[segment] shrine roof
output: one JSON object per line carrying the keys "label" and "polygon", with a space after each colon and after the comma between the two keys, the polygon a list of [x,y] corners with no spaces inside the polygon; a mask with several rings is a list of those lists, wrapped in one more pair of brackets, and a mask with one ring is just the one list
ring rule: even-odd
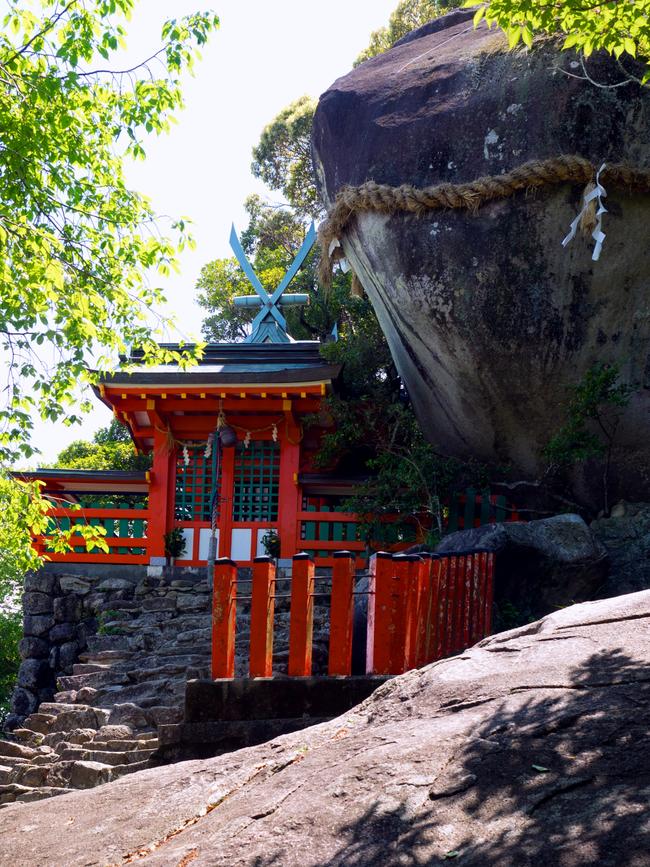
{"label": "shrine roof", "polygon": [[89,470],[58,468],[39,468],[34,471],[13,471],[10,476],[23,481],[32,481],[39,480],[45,483],[45,491],[56,491],[93,494],[102,494],[108,492],[147,492],[149,483],[149,473],[145,471],[97,470]]}
{"label": "shrine roof", "polygon": [[[152,366],[141,365],[142,352],[137,351],[122,359],[122,364],[129,364],[129,370],[117,370],[112,373],[102,375],[101,382],[107,385],[115,384],[184,385],[210,385],[250,383],[292,383],[331,382],[340,373],[340,365],[328,364],[320,354],[321,344],[317,341],[298,341],[286,344],[261,344],[227,343],[209,344],[205,347],[203,357],[190,369],[180,370],[177,363]],[[184,347],[177,344],[160,344],[163,349],[182,352]]]}

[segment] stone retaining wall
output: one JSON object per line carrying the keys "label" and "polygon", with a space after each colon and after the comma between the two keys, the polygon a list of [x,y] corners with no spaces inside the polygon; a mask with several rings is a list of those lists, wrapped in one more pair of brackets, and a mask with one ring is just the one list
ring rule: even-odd
{"label": "stone retaining wall", "polygon": [[166,569],[153,578],[147,575],[147,567],[112,568],[111,574],[91,566],[84,566],[85,574],[71,574],[59,564],[47,564],[43,569],[26,577],[23,600],[24,636],[20,643],[21,663],[12,700],[12,712],[7,721],[7,728],[12,728],[37,709],[40,703],[52,701],[58,678],[72,673],[72,667],[86,647],[89,636],[115,634],[119,627],[111,625],[112,611],[120,622],[133,619],[147,612],[209,612],[209,594],[204,570]]}

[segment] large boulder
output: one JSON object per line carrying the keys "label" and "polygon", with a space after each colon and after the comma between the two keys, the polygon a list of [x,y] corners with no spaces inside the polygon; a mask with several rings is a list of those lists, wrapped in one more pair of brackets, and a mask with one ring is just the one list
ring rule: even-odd
{"label": "large boulder", "polygon": [[579,515],[567,514],[535,521],[491,524],[447,535],[436,548],[436,553],[471,553],[477,550],[489,550],[495,552],[495,600],[498,625],[504,627],[535,619],[560,607],[602,596],[608,577],[609,561],[606,549]]}
{"label": "large boulder", "polygon": [[0,837],[13,862],[24,867],[58,867],[63,862],[70,867],[138,862],[147,865],[322,867],[326,865],[441,865],[450,862],[468,867],[565,867],[650,865],[647,806],[650,795],[650,752],[647,747],[650,706],[649,663],[650,591],[634,595],[578,605],[509,633],[494,636],[462,654],[389,681],[360,706],[333,721],[227,755],[146,770],[93,789],[34,804],[12,804],[0,810]]}
{"label": "large boulder", "polygon": [[[592,261],[593,242],[579,234],[565,250],[561,242],[581,206],[584,183],[546,186],[529,196],[524,192],[483,205],[476,215],[465,210],[429,211],[420,216],[371,212],[357,213],[340,237],[342,247],[371,300],[428,437],[449,453],[510,464],[531,479],[542,471],[541,449],[564,422],[568,391],[597,361],[619,364],[623,380],[636,390],[618,429],[612,472],[614,495],[643,498],[650,480],[650,312],[648,301],[650,196],[612,187],[607,190],[606,239],[600,261]],[[472,11],[455,11],[414,32],[388,52],[366,62],[337,81],[321,97],[314,120],[313,149],[321,196],[329,208],[342,187],[371,180],[392,186],[464,182],[513,170],[527,161],[576,154],[596,165],[624,161],[637,168],[650,169],[650,90],[632,82],[620,88],[598,88],[584,78],[576,56],[546,39],[532,50],[508,51],[503,34],[472,26]],[[601,83],[621,82],[624,73],[612,58],[597,54],[586,63],[591,77]],[[596,502],[601,479],[595,476],[583,502]]]}
{"label": "large boulder", "polygon": [[607,551],[610,563],[609,575],[603,590],[603,596],[612,596],[650,588],[650,504],[620,502],[613,507],[610,517],[604,517],[592,522],[590,526],[594,534]]}

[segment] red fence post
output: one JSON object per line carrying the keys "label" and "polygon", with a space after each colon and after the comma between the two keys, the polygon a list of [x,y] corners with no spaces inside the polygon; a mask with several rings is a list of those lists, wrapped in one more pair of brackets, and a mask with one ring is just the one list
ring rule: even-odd
{"label": "red fence post", "polygon": [[473,583],[474,578],[473,555],[469,554],[464,557],[465,562],[464,567],[462,585],[462,631],[459,638],[459,643],[458,650],[462,650],[468,647],[473,643],[471,639]]}
{"label": "red fence post", "polygon": [[425,552],[419,555],[419,563],[417,563],[417,590],[418,594],[417,609],[417,623],[415,645],[415,658],[414,663],[417,668],[426,664],[427,636],[430,612],[431,568],[432,563],[430,554]]}
{"label": "red fence post", "polygon": [[486,589],[485,596],[484,633],[486,636],[491,634],[492,630],[493,596],[494,597],[494,552],[486,552]]}
{"label": "red fence post", "polygon": [[442,562],[440,558],[431,554],[429,569],[429,597],[428,620],[426,630],[426,637],[425,656],[427,664],[438,658],[438,648],[440,625],[440,612],[441,596],[440,598]]}
{"label": "red fence post", "polygon": [[366,669],[367,674],[391,674],[390,666],[392,639],[394,628],[394,617],[393,613],[395,580],[391,553],[379,552],[370,558],[369,569]]}
{"label": "red fence post", "polygon": [[299,553],[293,557],[293,562],[291,594],[290,631],[288,673],[291,676],[310,676],[312,669],[313,604],[315,565],[309,554]]}
{"label": "red fence post", "polygon": [[276,567],[273,559],[267,555],[254,558],[252,581],[252,591],[250,629],[250,656],[249,667],[250,677],[272,677],[273,638],[274,628],[275,590]]}
{"label": "red fence post", "polygon": [[418,567],[420,559],[417,555],[399,554],[393,557],[393,562],[399,582],[400,594],[396,616],[396,626],[393,658],[395,667],[392,673],[401,673],[415,666],[415,661],[417,630],[418,574]]}
{"label": "red fence post", "polygon": [[235,638],[236,616],[237,572],[236,563],[228,558],[219,558],[215,564],[213,590],[212,625],[212,678],[234,678],[235,672]]}
{"label": "red fence post", "polygon": [[333,554],[334,560],[330,609],[330,626],[328,672],[329,676],[350,676],[352,668],[352,652],[354,601],[355,555],[350,551],[338,551]]}
{"label": "red fence post", "polygon": [[476,551],[473,556],[471,608],[470,646],[474,644],[483,637],[484,623],[482,600],[484,599],[483,580],[484,569],[482,565],[482,554]]}
{"label": "red fence post", "polygon": [[438,589],[438,609],[437,632],[435,650],[435,659],[444,658],[447,639],[447,612],[449,601],[449,591],[448,587],[449,579],[450,560],[447,556],[442,555],[439,561],[440,565]]}

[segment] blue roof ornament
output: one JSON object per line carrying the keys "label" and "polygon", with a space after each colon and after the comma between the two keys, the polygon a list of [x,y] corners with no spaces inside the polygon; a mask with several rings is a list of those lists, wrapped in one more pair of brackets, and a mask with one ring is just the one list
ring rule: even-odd
{"label": "blue roof ornament", "polygon": [[278,286],[271,295],[265,290],[247,258],[233,225],[230,237],[230,244],[242,269],[255,290],[256,295],[235,297],[234,306],[247,308],[261,307],[252,323],[251,333],[245,338],[247,343],[288,343],[293,340],[288,334],[286,320],[281,311],[284,306],[305,305],[309,303],[309,296],[305,294],[283,294],[296,274],[316,241],[316,231],[313,222],[291,266]]}

